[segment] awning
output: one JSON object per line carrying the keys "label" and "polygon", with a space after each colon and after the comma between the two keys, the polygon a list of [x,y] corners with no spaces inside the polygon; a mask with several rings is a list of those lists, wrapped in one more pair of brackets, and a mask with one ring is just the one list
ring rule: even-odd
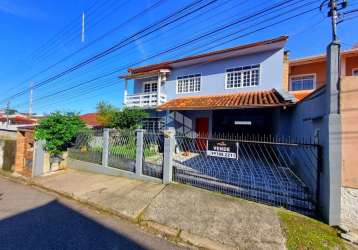
{"label": "awning", "polygon": [[287,100],[282,97],[279,92],[274,89],[266,91],[262,91],[244,92],[232,94],[213,95],[207,96],[196,96],[182,97],[170,100],[157,108],[159,110],[196,110],[229,109],[257,108],[263,108],[285,106],[293,105],[292,100]]}

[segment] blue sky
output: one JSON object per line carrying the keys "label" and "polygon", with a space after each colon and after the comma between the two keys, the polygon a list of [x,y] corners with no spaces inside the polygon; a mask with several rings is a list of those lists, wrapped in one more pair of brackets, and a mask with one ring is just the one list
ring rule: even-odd
{"label": "blue sky", "polygon": [[[179,49],[154,57],[154,55],[199,36],[240,18],[244,18],[270,5],[281,3],[282,0],[267,1],[263,0],[252,1],[244,0],[217,0],[206,7],[145,37],[133,40],[126,46],[99,60],[35,89],[33,93],[33,110],[37,113],[49,113],[53,111],[72,111],[84,113],[94,111],[97,101],[104,100],[120,107],[123,96],[123,83],[117,77],[124,73],[126,66],[132,65],[153,63],[203,52],[270,38],[282,35],[290,35],[286,48],[290,53],[291,59],[324,52],[331,37],[329,19],[317,9],[276,25],[271,25],[285,18],[319,6],[320,1],[308,0],[291,0],[290,5],[278,7],[276,11],[232,26],[228,29],[211,35]],[[25,93],[11,99],[11,106],[25,112],[28,108],[28,88],[31,82],[36,85],[100,52],[140,30],[194,2],[190,0],[175,1],[171,0],[71,0],[54,1],[46,0],[0,0],[0,29],[1,33],[0,48],[0,107],[5,107],[4,99],[21,92]],[[358,34],[355,29],[358,25],[358,18],[352,14],[352,19],[339,24],[339,35],[343,48],[349,48],[358,42]],[[85,42],[81,43],[81,15],[84,10],[86,14]],[[351,0],[351,9],[358,8],[358,0]],[[269,26],[261,31],[252,32],[265,26]],[[147,12],[133,17],[144,10]],[[108,31],[112,31],[109,35],[103,36]],[[206,0],[202,2],[207,4],[211,0]]]}

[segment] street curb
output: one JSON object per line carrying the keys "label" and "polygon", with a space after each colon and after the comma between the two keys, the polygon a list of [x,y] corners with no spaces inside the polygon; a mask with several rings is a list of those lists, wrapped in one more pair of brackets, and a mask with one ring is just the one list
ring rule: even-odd
{"label": "street curb", "polygon": [[198,236],[182,230],[178,228],[173,228],[169,226],[158,223],[154,221],[143,220],[142,216],[145,210],[142,211],[140,215],[135,218],[125,215],[117,211],[101,205],[100,204],[76,197],[73,193],[71,193],[60,191],[47,187],[44,185],[37,182],[32,179],[20,176],[15,176],[9,173],[5,173],[2,171],[0,171],[0,175],[7,179],[8,179],[17,183],[28,185],[42,190],[48,192],[54,193],[58,195],[81,203],[95,209],[120,218],[130,222],[138,225],[145,230],[159,235],[176,244],[184,246],[193,249],[204,249],[211,250],[228,249],[232,249],[231,247],[227,246],[203,237]]}

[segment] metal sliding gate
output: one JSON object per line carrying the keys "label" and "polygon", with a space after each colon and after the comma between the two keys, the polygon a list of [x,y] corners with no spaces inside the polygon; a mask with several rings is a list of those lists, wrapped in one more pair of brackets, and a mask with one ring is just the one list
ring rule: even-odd
{"label": "metal sliding gate", "polygon": [[176,136],[177,149],[174,159],[174,177],[175,181],[255,201],[283,207],[303,213],[313,215],[316,211],[316,204],[318,199],[320,152],[318,144],[297,142],[264,138],[247,140],[242,138],[232,139],[222,139],[192,136]]}

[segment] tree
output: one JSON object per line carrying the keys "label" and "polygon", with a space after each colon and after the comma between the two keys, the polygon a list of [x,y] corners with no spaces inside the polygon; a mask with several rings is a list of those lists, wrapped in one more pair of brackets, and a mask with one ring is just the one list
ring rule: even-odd
{"label": "tree", "polygon": [[118,112],[114,118],[113,123],[116,128],[125,129],[135,129],[140,127],[141,125],[141,121],[146,118],[148,117],[148,113],[142,109],[138,108],[125,108]]}
{"label": "tree", "polygon": [[81,130],[85,130],[86,126],[84,122],[80,119],[78,115],[74,114],[69,114],[56,112],[51,114],[45,119],[40,121],[39,125],[35,128],[35,136],[34,136],[36,140],[45,140],[44,150],[48,152],[52,155],[59,154],[67,150],[67,149],[76,136],[77,133]]}
{"label": "tree", "polygon": [[97,121],[103,125],[105,127],[109,128],[113,128],[114,126],[113,122],[114,118],[117,114],[120,111],[112,105],[102,101],[98,103],[96,108],[97,112],[97,116],[96,117]]}
{"label": "tree", "polygon": [[132,129],[139,128],[142,120],[148,117],[148,113],[142,109],[138,108],[124,108],[121,110],[117,108],[110,104],[103,102],[97,103],[97,120],[102,123],[105,127],[109,128],[128,129]]}

